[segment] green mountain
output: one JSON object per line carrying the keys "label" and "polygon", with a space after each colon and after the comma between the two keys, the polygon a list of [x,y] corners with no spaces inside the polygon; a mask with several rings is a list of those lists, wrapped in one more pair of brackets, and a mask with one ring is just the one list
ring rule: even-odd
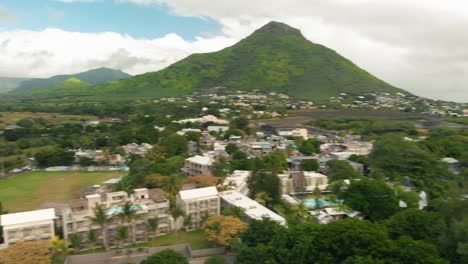
{"label": "green mountain", "polygon": [[364,92],[385,91],[393,93],[402,91],[380,80],[357,66],[334,51],[321,45],[310,42],[301,34],[299,30],[282,23],[270,22],[233,46],[214,53],[194,54],[160,71],[148,73],[125,79],[102,84],[91,87],[87,94],[95,98],[108,98],[112,97],[131,98],[177,96],[213,87],[221,86],[233,91],[258,89],[268,92],[279,92],[303,99],[321,100],[344,93],[353,94],[360,94]]}
{"label": "green mountain", "polygon": [[90,93],[89,92],[90,85],[76,78],[69,78],[63,82],[50,87],[44,88],[32,89],[27,91],[21,92],[22,96],[38,98],[49,97],[57,97],[76,96],[86,94]]}
{"label": "green mountain", "polygon": [[55,76],[45,79],[30,79],[22,82],[14,91],[19,92],[27,91],[32,89],[45,88],[53,86],[61,83],[71,78],[75,78],[87,83],[91,85],[95,85],[118,80],[128,78],[132,76],[122,71],[106,68],[99,68],[80,73],[67,75],[59,75]]}

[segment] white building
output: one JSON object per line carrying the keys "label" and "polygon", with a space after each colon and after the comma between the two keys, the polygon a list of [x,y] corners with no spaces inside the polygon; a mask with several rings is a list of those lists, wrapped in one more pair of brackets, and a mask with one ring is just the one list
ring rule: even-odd
{"label": "white building", "polygon": [[0,222],[3,229],[4,239],[5,246],[13,245],[19,242],[45,240],[51,240],[55,235],[54,229],[55,209],[42,209],[44,210],[39,210],[16,213],[1,215],[0,218]]}
{"label": "white building", "polygon": [[212,157],[196,155],[196,156],[191,157],[186,159],[184,167],[182,169],[185,173],[185,174],[189,176],[193,176],[202,175],[209,176],[213,175],[213,170],[212,172],[214,160]]}
{"label": "white building", "polygon": [[235,190],[245,195],[248,195],[250,190],[249,191],[247,181],[251,175],[251,171],[237,170],[235,170],[232,174],[226,177],[223,183],[223,186],[229,189]]}
{"label": "white building", "polygon": [[272,211],[262,205],[239,192],[234,190],[220,192],[219,195],[222,201],[223,205],[227,207],[234,206],[238,207],[243,209],[248,218],[258,220],[265,218],[269,218],[281,224],[282,225],[286,225],[286,221],[284,218]]}
{"label": "white building", "polygon": [[294,171],[292,172],[278,175],[281,185],[281,194],[286,194],[306,192],[312,192],[316,187],[323,191],[328,185],[328,180],[327,176],[320,173],[315,172],[311,171],[310,172],[306,171]]}
{"label": "white building", "polygon": [[216,187],[206,187],[204,188],[200,188],[180,191],[177,197],[176,205],[184,211],[186,216],[190,216],[191,224],[185,227],[189,230],[197,229],[202,225],[204,218],[210,215],[220,215],[220,203],[218,193]]}
{"label": "white building", "polygon": [[305,187],[307,191],[311,191],[317,187],[321,190],[325,190],[328,185],[328,180],[327,176],[320,173],[314,172],[309,172],[305,171],[303,172],[304,176],[306,185]]}

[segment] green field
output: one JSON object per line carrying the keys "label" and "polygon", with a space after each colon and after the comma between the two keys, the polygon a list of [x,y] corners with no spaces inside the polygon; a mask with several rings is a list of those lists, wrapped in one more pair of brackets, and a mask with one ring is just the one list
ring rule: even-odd
{"label": "green field", "polygon": [[177,244],[188,243],[194,249],[200,249],[211,248],[215,246],[212,242],[208,241],[206,233],[202,230],[194,230],[196,231],[186,232],[182,231],[172,232],[172,233],[154,238],[149,244],[154,247],[159,246],[164,246]]}
{"label": "green field", "polygon": [[79,192],[93,185],[98,184],[109,179],[119,177],[125,174],[121,172],[29,172],[1,181],[0,182],[0,200],[7,211],[12,212],[17,212],[36,209],[44,202],[52,200],[70,200],[79,197]]}
{"label": "green field", "polygon": [[[180,231],[172,232],[166,235],[161,236],[153,238],[151,241],[139,243],[135,245],[129,245],[124,248],[154,247],[174,245],[187,243],[190,244],[191,248],[195,250],[200,249],[204,249],[216,247],[215,244],[207,240],[207,235],[203,230],[199,229],[190,232]],[[77,253],[78,255],[96,253],[100,253],[105,252],[104,248],[99,248],[97,249],[81,251]]]}

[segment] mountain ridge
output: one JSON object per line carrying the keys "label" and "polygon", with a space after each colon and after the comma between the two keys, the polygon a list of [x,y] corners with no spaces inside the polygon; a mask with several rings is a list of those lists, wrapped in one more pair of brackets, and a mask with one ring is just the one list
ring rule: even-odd
{"label": "mountain ridge", "polygon": [[120,70],[113,69],[104,67],[101,67],[74,74],[68,74],[56,75],[49,78],[34,78],[26,80],[20,83],[19,86],[14,89],[13,92],[22,92],[30,90],[35,89],[47,88],[58,84],[67,80],[71,78],[75,78],[87,83],[91,85],[95,85],[103,83],[122,79],[132,77],[132,75],[126,73]]}
{"label": "mountain ridge", "polygon": [[299,30],[283,23],[271,21],[234,45],[212,53],[193,54],[159,71],[146,73],[125,79],[92,86],[86,94],[91,97],[115,97],[136,98],[153,97],[180,96],[212,87],[222,86],[232,91],[250,91],[255,89],[267,92],[281,92],[299,99],[314,99],[321,100],[344,93],[356,95],[368,92],[378,92],[382,91],[391,93],[406,92],[390,85],[372,75],[329,48],[312,42],[306,39]]}

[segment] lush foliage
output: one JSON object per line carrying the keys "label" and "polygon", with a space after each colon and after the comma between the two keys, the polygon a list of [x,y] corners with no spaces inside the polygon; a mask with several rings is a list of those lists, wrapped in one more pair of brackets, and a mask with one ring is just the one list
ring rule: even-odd
{"label": "lush foliage", "polygon": [[239,218],[231,216],[223,216],[213,215],[208,218],[203,225],[203,229],[207,234],[209,240],[221,245],[226,246],[231,245],[242,232],[247,228],[247,224],[241,221]]}
{"label": "lush foliage", "polygon": [[238,263],[244,264],[257,263],[292,263],[296,264],[307,263],[419,263],[447,263],[439,254],[435,246],[426,242],[414,240],[409,237],[403,237],[397,240],[392,240],[388,235],[387,230],[383,225],[356,219],[347,219],[325,225],[319,225],[309,222],[299,223],[288,228],[283,227],[271,220],[253,221],[248,228],[241,236],[242,243],[237,246],[238,258]]}
{"label": "lush foliage", "polygon": [[363,179],[358,181],[352,181],[350,185],[344,194],[345,203],[350,207],[362,213],[368,220],[383,220],[396,213],[399,209],[399,201],[394,190],[390,187],[385,182],[376,180]]}
{"label": "lush foliage", "polygon": [[160,252],[154,254],[150,256],[146,259],[141,262],[141,264],[176,264],[174,263],[181,264],[188,264],[187,258],[183,255],[182,254],[169,249],[167,249]]}

